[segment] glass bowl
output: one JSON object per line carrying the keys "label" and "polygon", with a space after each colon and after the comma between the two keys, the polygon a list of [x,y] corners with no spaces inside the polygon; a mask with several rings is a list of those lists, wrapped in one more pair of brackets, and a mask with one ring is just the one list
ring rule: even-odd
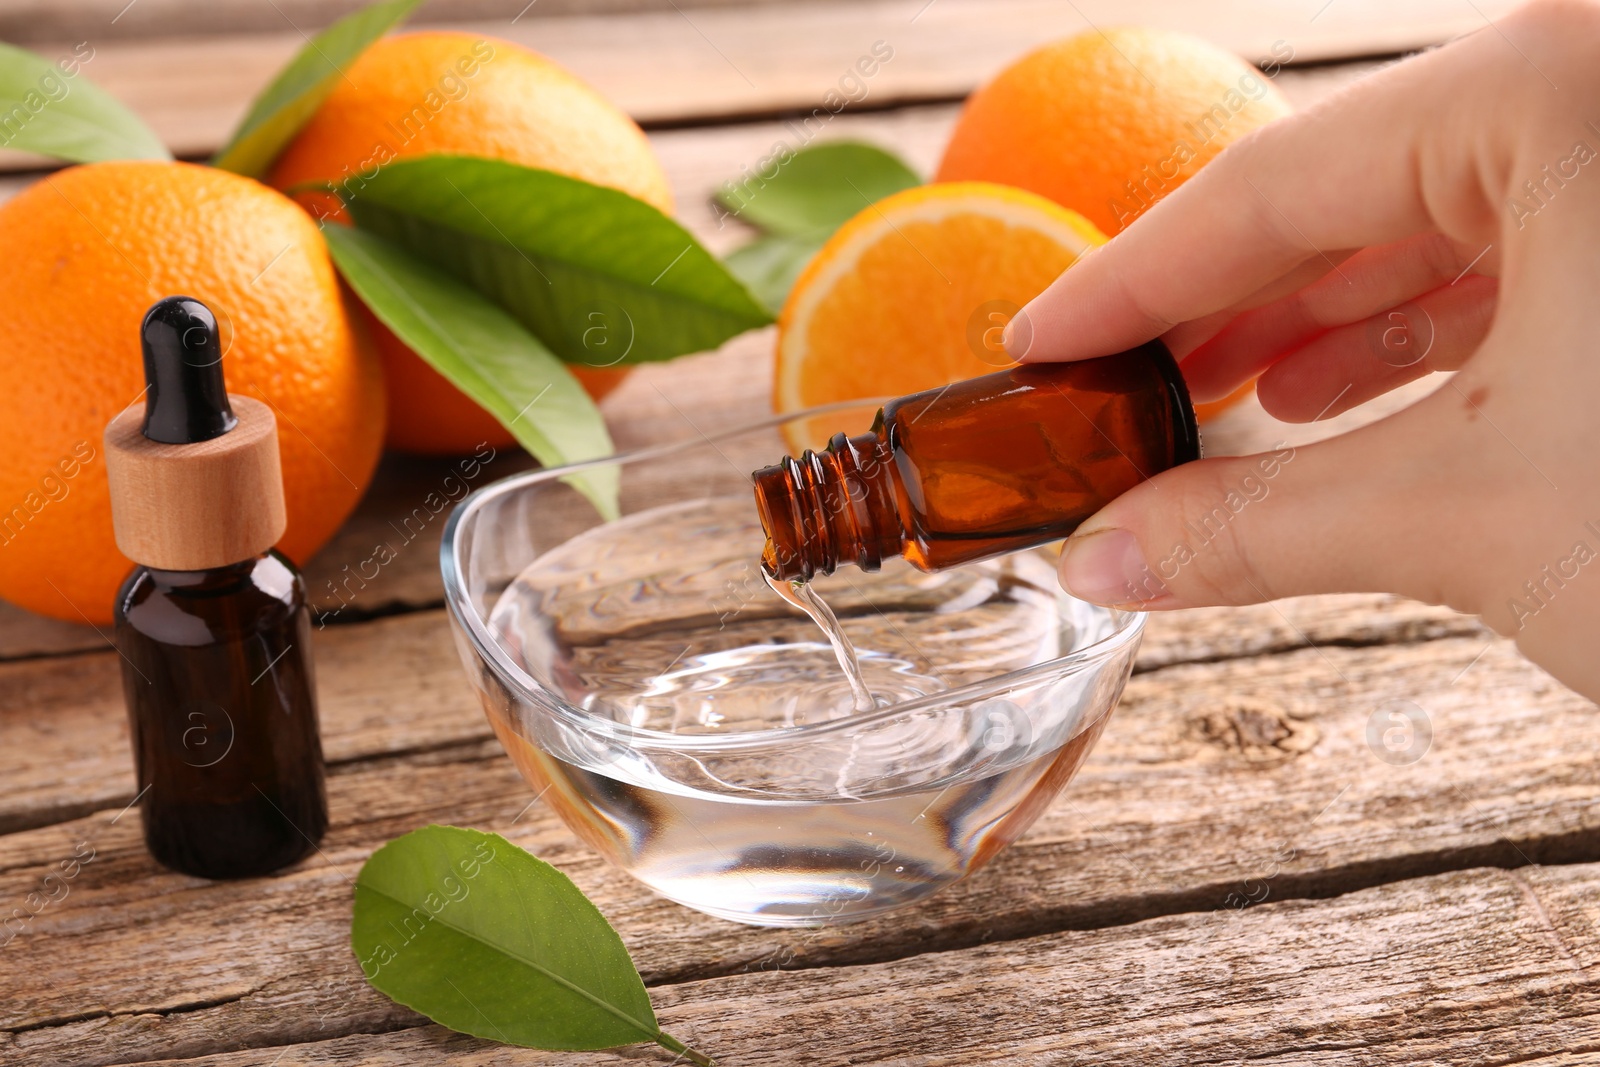
{"label": "glass bowl", "polygon": [[[872,574],[848,566],[813,587],[837,612],[879,706],[859,712],[822,631],[768,588],[759,569],[760,533],[749,476],[822,424],[857,433],[869,426],[875,405],[855,401],[596,461],[515,475],[474,492],[455,509],[445,531],[440,561],[451,619],[463,663],[496,734],[524,777],[577,835],[616,865],[665,897],[714,916],[764,926],[810,926],[855,920],[913,903],[978,869],[1027,829],[1082,765],[1127,681],[1142,634],[1144,615],[1095,607],[1064,595],[1054,580],[1054,550],[1038,550],[929,575],[897,560]],[[608,522],[573,476],[616,490],[620,517]]]}

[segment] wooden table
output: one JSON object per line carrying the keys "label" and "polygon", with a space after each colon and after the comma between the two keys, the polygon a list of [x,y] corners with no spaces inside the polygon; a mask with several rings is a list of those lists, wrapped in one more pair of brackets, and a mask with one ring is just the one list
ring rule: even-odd
{"label": "wooden table", "polygon": [[[1328,597],[1154,618],[1122,706],[1080,777],[1026,837],[981,874],[907,913],[831,931],[776,931],[739,928],[658,900],[580,845],[518,779],[466,688],[440,605],[436,523],[316,639],[333,824],[317,856],[273,878],[213,884],[160,869],[142,849],[115,654],[98,633],[0,610],[0,1063],[13,1064],[580,1064],[668,1060],[657,1049],[578,1055],[508,1049],[444,1032],[368,988],[348,947],[352,878],[367,854],[392,837],[433,821],[496,830],[566,870],[611,919],[638,960],[666,1028],[730,1064],[1600,1063],[1600,899],[1600,807],[1596,803],[1600,716],[1469,617],[1385,596]],[[648,121],[688,222],[718,251],[743,239],[706,210],[705,193],[784,136],[781,113],[808,107],[873,39],[894,40],[898,52],[865,106],[835,118],[829,135],[871,137],[930,169],[963,92],[1026,45],[1106,19],[1110,4],[1025,0],[658,9],[608,17],[536,18],[481,29],[530,41],[570,62]],[[1470,30],[1494,4],[1418,0],[1403,26],[1379,3],[1227,5],[1203,10],[1146,0],[1117,19],[1186,25],[1254,56],[1281,38],[1319,65],[1285,70],[1277,81],[1300,103],[1369,70],[1374,56]],[[90,72],[146,110],[184,153],[204,152],[293,40],[241,35],[199,42],[107,37]],[[639,371],[604,406],[622,448],[765,412],[772,336],[760,332],[713,353]],[[315,593],[371,547],[445,475],[444,464],[390,458],[358,514],[307,570]],[[1308,430],[1278,426],[1249,406],[1209,428],[1214,453],[1306,441],[1352,425],[1354,415]],[[1394,700],[1412,702],[1431,726],[1431,746],[1415,763],[1391,764],[1369,740]],[[75,858],[74,878],[44,882]],[[7,193],[36,175],[0,178]],[[527,464],[505,456],[496,475]]]}

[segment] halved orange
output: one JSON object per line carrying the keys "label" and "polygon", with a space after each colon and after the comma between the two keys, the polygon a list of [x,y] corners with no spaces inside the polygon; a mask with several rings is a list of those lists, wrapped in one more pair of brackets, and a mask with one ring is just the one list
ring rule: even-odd
{"label": "halved orange", "polygon": [[[869,206],[840,228],[799,275],[779,318],[773,409],[781,414],[847,400],[896,397],[1013,366],[1001,343],[1002,331],[1012,314],[1105,237],[1080,215],[1038,195],[987,182],[952,182],[907,189]],[[785,432],[793,449],[820,448],[835,432],[863,433],[870,410],[816,417]]]}

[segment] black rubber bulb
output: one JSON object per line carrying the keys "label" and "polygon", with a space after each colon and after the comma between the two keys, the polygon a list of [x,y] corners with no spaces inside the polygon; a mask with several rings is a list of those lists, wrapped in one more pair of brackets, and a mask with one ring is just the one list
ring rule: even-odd
{"label": "black rubber bulb", "polygon": [[146,411],[142,429],[144,437],[161,443],[186,444],[207,441],[229,432],[237,423],[226,393],[220,340],[215,316],[202,302],[186,296],[172,296],[157,302],[146,312],[141,331],[146,388]]}

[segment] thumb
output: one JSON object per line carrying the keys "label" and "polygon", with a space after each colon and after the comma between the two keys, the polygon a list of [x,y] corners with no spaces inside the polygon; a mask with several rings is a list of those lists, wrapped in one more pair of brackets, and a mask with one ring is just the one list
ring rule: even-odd
{"label": "thumb", "polygon": [[1328,592],[1389,591],[1439,603],[1449,601],[1441,540],[1428,534],[1449,517],[1450,501],[1433,499],[1438,478],[1419,477],[1428,460],[1412,450],[1396,450],[1394,418],[1324,442],[1300,447],[1281,446],[1258,455],[1200,460],[1166,471],[1134,488],[1091,517],[1065,542],[1059,568],[1062,585],[1073,595],[1091,602],[1143,610],[1256,603],[1287,596]]}

